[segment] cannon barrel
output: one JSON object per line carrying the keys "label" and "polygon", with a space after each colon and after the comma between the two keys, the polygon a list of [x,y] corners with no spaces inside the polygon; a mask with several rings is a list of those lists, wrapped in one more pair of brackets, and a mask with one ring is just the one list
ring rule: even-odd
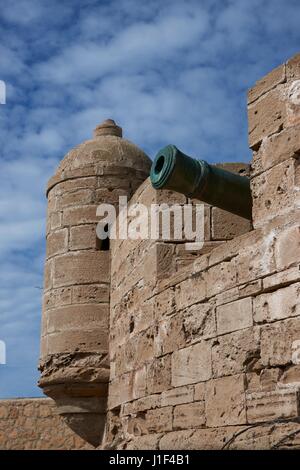
{"label": "cannon barrel", "polygon": [[154,160],[151,168],[150,177],[152,185],[155,189],[169,189],[183,194],[191,198],[195,198],[209,204],[220,208],[247,219],[251,220],[252,212],[252,201],[250,187],[250,181],[248,177],[238,175],[209,164],[203,160],[197,160],[190,157],[181,152],[175,145],[168,145],[159,151]]}

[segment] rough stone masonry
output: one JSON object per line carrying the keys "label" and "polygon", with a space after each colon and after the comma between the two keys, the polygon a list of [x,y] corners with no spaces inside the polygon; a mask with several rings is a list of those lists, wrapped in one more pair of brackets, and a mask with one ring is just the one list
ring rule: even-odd
{"label": "rough stone masonry", "polygon": [[[215,207],[205,205],[205,243],[201,252],[187,252],[179,241],[131,240],[113,240],[104,248],[96,239],[96,206],[102,201],[117,204],[119,195],[126,195],[133,203],[186,203],[186,198],[174,192],[153,190],[147,178],[151,161],[142,151],[124,139],[120,128],[110,119],[96,129],[94,138],[71,151],[62,162],[48,186],[48,218],[40,386],[54,401],[61,423],[65,420],[76,434],[100,449],[265,449],[300,448],[300,209],[300,54],[259,80],[248,94],[249,144],[254,154],[250,167],[244,164],[226,164],[226,169],[250,175],[253,204],[252,224]],[[5,438],[8,425],[6,408],[15,404],[2,402],[0,418],[0,448],[28,448],[25,419]],[[67,437],[60,443],[61,448],[81,448],[83,441]],[[48,438],[35,447],[57,448],[57,440]],[[29,417],[33,423],[39,420],[37,408],[32,406]],[[37,432],[30,437],[31,441],[41,439]],[[49,429],[57,422],[48,420]]]}

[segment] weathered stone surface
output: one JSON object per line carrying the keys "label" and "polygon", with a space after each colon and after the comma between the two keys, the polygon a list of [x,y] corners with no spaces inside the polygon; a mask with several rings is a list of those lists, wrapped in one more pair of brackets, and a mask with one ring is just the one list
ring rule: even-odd
{"label": "weathered stone surface", "polygon": [[37,399],[20,399],[0,400],[0,450],[68,450],[93,449],[90,445],[86,443],[71,430],[57,413],[55,403],[50,399],[41,398]]}
{"label": "weathered stone surface", "polygon": [[265,76],[256,82],[254,86],[248,90],[248,104],[250,104],[256,100],[261,96],[285,81],[286,77],[285,70],[285,64],[283,64],[273,70]]}
{"label": "weathered stone surface", "polygon": [[286,129],[263,140],[258,152],[254,152],[251,174],[253,178],[257,174],[268,170],[274,166],[298,155],[300,151],[300,147],[299,126],[295,126]]}
{"label": "weathered stone surface", "polygon": [[130,373],[124,374],[120,377],[118,377],[114,380],[110,382],[108,400],[108,409],[114,409],[119,407],[120,405],[132,400],[133,398],[133,376],[131,372]]}
{"label": "weathered stone surface", "polygon": [[222,292],[235,286],[236,285],[237,275],[235,263],[235,259],[229,261],[225,261],[217,265],[210,267],[207,273],[207,297],[210,297]]}
{"label": "weathered stone surface", "polygon": [[146,366],[144,366],[134,372],[133,383],[133,398],[136,399],[142,397],[146,395]]}
{"label": "weathered stone surface", "polygon": [[270,91],[252,104],[249,105],[248,110],[249,132],[249,146],[254,150],[258,147],[262,140],[262,139],[280,131],[286,119],[286,104],[283,95],[283,89],[284,85],[280,85],[275,89]]}
{"label": "weathered stone surface", "polygon": [[108,348],[107,330],[98,327],[91,330],[83,329],[83,328],[76,330],[71,330],[52,334],[47,337],[47,346],[48,354],[55,354],[71,352],[78,350],[79,345],[82,352],[107,352]]}
{"label": "weathered stone surface", "polygon": [[56,309],[47,313],[47,332],[50,334],[67,330],[75,329],[83,327],[92,329],[100,326],[104,331],[108,331],[109,304],[103,304],[99,305],[91,304],[82,304],[80,305],[64,306],[56,308]]}
{"label": "weathered stone surface", "polygon": [[193,401],[194,394],[194,390],[193,386],[182,386],[184,387],[179,387],[169,390],[162,392],[161,397],[161,406],[176,405],[182,404],[189,403]]}
{"label": "weathered stone surface", "polygon": [[217,327],[218,335],[246,328],[252,326],[253,322],[252,309],[252,297],[246,297],[246,298],[230,303],[223,305],[216,308]]}
{"label": "weathered stone surface", "polygon": [[300,256],[300,229],[299,225],[291,227],[280,233],[277,239],[275,247],[275,253],[276,265],[279,270],[287,268],[291,266],[299,264]]}
{"label": "weathered stone surface", "polygon": [[300,54],[297,54],[287,61],[286,66],[286,73],[287,79],[299,79],[300,77]]}
{"label": "weathered stone surface", "polygon": [[147,368],[147,393],[155,393],[160,392],[166,390],[170,388],[171,382],[171,359],[170,355],[166,355],[161,358],[153,360]]}
{"label": "weathered stone surface", "polygon": [[261,323],[269,322],[299,315],[300,313],[300,282],[271,293],[264,294],[256,298],[254,304],[254,322]]}
{"label": "weathered stone surface", "polygon": [[146,419],[147,427],[148,432],[160,432],[164,431],[164,432],[172,430],[173,414],[173,410],[171,406],[165,407],[158,409],[154,409],[147,411]]}
{"label": "weathered stone surface", "polygon": [[277,390],[270,392],[260,392],[248,394],[246,395],[247,411],[247,419],[249,423],[263,422],[280,418],[293,418],[299,416],[299,394],[294,390]]}
{"label": "weathered stone surface", "polygon": [[201,304],[196,304],[188,308],[182,312],[183,324],[185,335],[185,341],[189,343],[197,342],[202,339],[206,339],[216,336],[216,328],[215,311],[214,306],[210,303],[199,303]]}
{"label": "weathered stone surface", "polygon": [[282,371],[278,368],[272,368],[270,369],[263,369],[260,374],[259,387],[261,390],[266,391],[272,391],[276,389],[279,380],[281,375],[282,375]]}
{"label": "weathered stone surface", "polygon": [[50,229],[53,230],[57,229],[62,227],[62,212],[56,212],[51,214],[48,220],[49,220]]}
{"label": "weathered stone surface", "polygon": [[63,224],[72,226],[76,225],[85,224],[97,224],[100,220],[99,216],[96,215],[97,205],[89,205],[87,206],[80,206],[65,208],[63,212]]}
{"label": "weathered stone surface", "polygon": [[251,327],[243,330],[221,336],[216,340],[214,342],[212,348],[212,355],[213,377],[221,377],[227,375],[232,375],[253,370],[257,367],[260,356],[260,345],[259,330],[253,330]]}
{"label": "weathered stone surface", "polygon": [[138,399],[131,402],[125,403],[122,406],[123,415],[125,416],[131,414],[135,414],[151,409],[158,408],[163,405],[161,405],[161,394],[155,394],[149,395],[149,394],[146,396]]}
{"label": "weathered stone surface", "polygon": [[194,385],[194,401],[203,401],[205,400],[205,396],[206,382],[199,383]]}
{"label": "weathered stone surface", "polygon": [[159,446],[160,450],[211,450],[222,449],[226,442],[228,440],[237,432],[243,428],[232,426],[213,429],[206,429],[188,430],[171,432],[164,435],[160,441]]}
{"label": "weathered stone surface", "polygon": [[50,233],[47,238],[47,252],[46,254],[47,258],[51,257],[60,253],[63,253],[67,251],[68,247],[68,230],[66,229],[62,229]]}
{"label": "weathered stone surface", "polygon": [[172,386],[178,386],[185,385],[207,380],[211,377],[211,347],[210,342],[203,341],[187,348],[182,349],[172,354]]}
{"label": "weathered stone surface", "polygon": [[206,398],[205,400],[206,406],[207,427],[229,426],[246,423],[245,388],[245,378],[243,374],[239,375],[210,380],[206,385]]}
{"label": "weathered stone surface", "polygon": [[109,284],[101,284],[99,285],[80,285],[72,287],[72,299],[75,304],[82,303],[93,303],[93,302],[97,303],[108,302],[109,300]]}
{"label": "weathered stone surface", "polygon": [[[294,386],[298,388],[299,390],[300,386],[300,364],[298,363],[295,365],[289,366],[283,373],[280,369],[280,373],[278,377],[278,386],[281,387],[290,386]],[[298,343],[297,350],[298,348],[297,359],[299,360],[299,347],[300,345]]]}
{"label": "weathered stone surface", "polygon": [[162,435],[162,434],[151,434],[140,436],[133,438],[126,446],[126,450],[151,450],[158,449],[158,444]]}
{"label": "weathered stone surface", "polygon": [[93,252],[87,251],[89,252],[75,252],[55,257],[53,261],[54,262],[53,275],[53,281],[54,287],[66,286],[76,284],[83,284],[94,283],[109,282],[109,253],[105,251],[99,251]]}
{"label": "weathered stone surface", "polygon": [[66,207],[70,206],[88,204],[92,202],[93,191],[90,189],[80,189],[70,192],[62,193],[58,199],[57,197],[57,201],[56,208],[58,210],[64,209]]}
{"label": "weathered stone surface", "polygon": [[96,248],[97,244],[97,240],[96,229],[95,225],[91,224],[92,225],[86,225],[71,227],[70,232],[70,242],[69,246],[70,250],[78,250],[92,248]]}
{"label": "weathered stone surface", "polygon": [[253,202],[253,208],[252,212],[253,216],[253,223],[254,227],[258,227],[262,226],[268,221],[279,215],[294,209],[296,206],[295,179],[296,173],[298,170],[298,163],[295,158],[291,158],[277,165],[256,177],[251,180],[251,186]]}
{"label": "weathered stone surface", "polygon": [[72,289],[71,287],[67,287],[65,288],[52,289],[49,291],[44,293],[44,310],[48,310],[57,306],[60,306],[67,305],[71,304],[72,294]]}
{"label": "weathered stone surface", "polygon": [[203,401],[201,401],[192,403],[179,405],[175,406],[174,411],[173,430],[182,429],[202,427],[205,425],[205,406]]}
{"label": "weathered stone surface", "polygon": [[157,295],[154,300],[155,318],[160,319],[166,315],[168,315],[175,312],[175,293],[174,288],[170,287],[169,289],[164,290]]}
{"label": "weathered stone surface", "polygon": [[263,326],[261,333],[261,358],[262,362],[266,367],[271,366],[278,366],[287,365],[292,363],[295,342],[299,341],[300,337],[300,318],[297,317],[280,321],[270,325]]}
{"label": "weathered stone surface", "polygon": [[249,244],[247,248],[242,249],[237,259],[237,268],[238,282],[242,284],[251,282],[256,279],[273,273],[275,270],[274,247],[276,238],[275,234],[272,230],[268,235],[264,237],[262,236],[260,240],[253,243],[249,239]]}
{"label": "weathered stone surface", "polygon": [[89,188],[93,188],[96,186],[97,178],[95,177],[79,177],[81,178],[71,179],[61,182],[55,186],[51,192],[53,191],[55,195],[56,196],[60,196],[65,193],[67,192],[76,191],[80,189]]}
{"label": "weathered stone surface", "polygon": [[300,265],[293,267],[281,272],[274,274],[263,279],[263,286],[264,290],[269,290],[291,284],[293,282],[300,281]]}
{"label": "weathered stone surface", "polygon": [[241,217],[237,216],[219,208],[213,207],[212,210],[212,240],[226,240],[247,232],[251,230],[251,222]]}
{"label": "weathered stone surface", "polygon": [[175,300],[177,309],[180,310],[189,306],[195,303],[202,301],[206,296],[206,282],[204,276],[200,274],[185,280],[179,284],[176,288],[175,293]]}
{"label": "weathered stone surface", "polygon": [[154,355],[159,356],[177,350],[185,345],[185,338],[182,320],[179,315],[175,315],[160,322],[156,328],[156,333],[154,337]]}

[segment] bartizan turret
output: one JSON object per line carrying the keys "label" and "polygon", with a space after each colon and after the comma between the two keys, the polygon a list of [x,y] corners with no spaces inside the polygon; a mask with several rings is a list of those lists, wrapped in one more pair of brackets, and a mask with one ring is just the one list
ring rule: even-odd
{"label": "bartizan turret", "polygon": [[125,196],[129,198],[149,174],[151,162],[144,152],[128,141],[122,138],[122,129],[109,119],[104,122],[95,129],[93,138],[76,147],[67,154],[60,164],[55,175],[49,181],[47,190],[48,204],[47,227],[47,252],[46,256],[40,368],[41,374],[39,385],[47,395],[55,400],[59,412],[74,431],[84,439],[95,446],[100,446],[104,432],[106,417],[106,409],[109,375],[108,341],[109,333],[110,253],[108,243],[101,243],[96,235],[96,228],[99,218],[96,214],[97,206],[102,203],[118,204],[119,196]]}

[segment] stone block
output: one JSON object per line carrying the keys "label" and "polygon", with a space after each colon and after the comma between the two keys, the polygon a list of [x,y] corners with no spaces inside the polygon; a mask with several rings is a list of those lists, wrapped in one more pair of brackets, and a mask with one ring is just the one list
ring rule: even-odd
{"label": "stone block", "polygon": [[239,424],[246,424],[245,389],[245,378],[243,374],[239,375],[210,380],[206,385],[206,397],[205,401],[206,405],[206,411],[207,425],[208,427],[231,426]]}
{"label": "stone block", "polygon": [[293,361],[293,355],[296,342],[300,341],[300,318],[298,317],[288,319],[276,322],[274,324],[263,326],[261,330],[261,358],[263,365],[267,367],[272,366],[285,366],[291,364]]}
{"label": "stone block", "polygon": [[62,227],[62,212],[55,212],[50,215],[49,223],[50,227],[50,230],[55,230]]}
{"label": "stone block", "polygon": [[207,297],[211,297],[235,286],[237,279],[237,274],[236,270],[235,259],[231,259],[233,260],[223,262],[217,265],[210,267],[207,273]]}
{"label": "stone block", "polygon": [[43,301],[44,299],[43,306],[45,311],[54,308],[58,306],[67,305],[71,304],[72,294],[72,289],[73,288],[69,287],[68,288],[64,288],[52,289],[44,294]]}
{"label": "stone block", "polygon": [[202,427],[205,425],[206,418],[205,417],[205,408],[204,401],[201,401],[192,403],[179,405],[175,406],[174,411],[173,429],[175,430],[180,429],[184,429]]}
{"label": "stone block", "polygon": [[84,328],[89,329],[100,328],[108,335],[109,308],[109,304],[83,304],[79,305],[70,305],[58,307],[52,310],[47,313],[47,332],[50,334],[68,330]]}
{"label": "stone block", "polygon": [[255,298],[254,305],[254,321],[258,323],[263,323],[270,322],[294,316],[300,315],[300,283],[296,283],[284,288],[278,289],[277,291],[261,295]]}
{"label": "stone block", "polygon": [[133,398],[136,399],[142,397],[146,395],[146,368],[145,366],[141,368],[135,371],[134,370],[133,383]]}
{"label": "stone block", "polygon": [[154,359],[152,363],[147,366],[147,393],[156,393],[164,391],[170,388],[171,382],[171,358],[169,354],[158,359]]}
{"label": "stone block", "polygon": [[185,345],[185,337],[182,320],[180,316],[175,314],[175,315],[160,322],[159,323],[156,328],[156,333],[154,337],[154,353],[156,356],[160,356],[164,354],[172,352],[177,350]]}
{"label": "stone block", "polygon": [[244,429],[246,430],[246,426],[243,427],[239,426],[226,426],[228,427],[212,428],[205,428],[203,429],[199,428],[195,430],[186,430],[169,432],[162,437],[159,444],[160,450],[185,450],[183,451],[192,450],[221,450],[232,437],[240,431]]}
{"label": "stone block", "polygon": [[57,198],[57,202],[56,209],[60,210],[70,206],[88,204],[92,202],[93,191],[90,189],[79,189],[71,192],[67,192],[63,193]]}
{"label": "stone block", "polygon": [[261,173],[293,157],[295,158],[300,153],[300,138],[299,136],[300,126],[298,125],[284,130],[278,134],[275,134],[263,140],[258,152],[254,152],[253,159],[251,176],[253,177],[259,173]]}
{"label": "stone block", "polygon": [[179,387],[175,388],[162,392],[161,397],[161,406],[167,406],[171,405],[172,406],[182,404],[189,403],[193,401],[194,394],[194,390],[193,386],[182,386],[184,387]]}
{"label": "stone block", "polygon": [[68,249],[68,229],[64,228],[66,229],[62,229],[54,231],[49,233],[47,237],[46,248],[46,254],[47,258],[49,258],[58,254],[65,253]]}
{"label": "stone block", "polygon": [[251,222],[243,218],[213,206],[212,211],[212,240],[226,240],[231,239],[237,236],[245,233],[251,230]]}
{"label": "stone block", "polygon": [[300,229],[299,224],[288,228],[279,234],[276,241],[275,248],[275,254],[276,266],[278,270],[286,269],[294,265],[298,265],[300,260]]}
{"label": "stone block", "polygon": [[226,304],[220,306],[216,308],[217,328],[218,334],[230,333],[230,332],[243,329],[252,326],[253,322],[252,309],[252,297],[247,297],[242,299]]}
{"label": "stone block", "polygon": [[51,334],[47,336],[48,344],[48,355],[64,353],[71,353],[77,351],[79,347],[81,352],[95,352],[99,353],[101,352],[106,353],[108,349],[108,336],[107,331],[97,327],[92,330],[83,329],[83,328],[76,330],[68,330],[58,333]]}
{"label": "stone block", "polygon": [[285,70],[285,64],[284,64],[274,69],[264,77],[257,81],[253,87],[249,89],[248,94],[248,104],[250,104],[266,93],[285,81],[286,77]]}
{"label": "stone block", "polygon": [[263,173],[255,177],[251,181],[251,188],[253,203],[253,208],[252,212],[253,218],[253,224],[255,228],[262,226],[268,221],[279,215],[295,209],[296,205],[295,179],[300,167],[296,158],[291,158],[277,165]]}
{"label": "stone block", "polygon": [[177,309],[180,310],[185,308],[195,303],[200,302],[206,298],[206,281],[204,275],[200,273],[196,275],[183,281],[176,286],[175,293],[175,300]]}
{"label": "stone block", "polygon": [[216,336],[216,324],[214,304],[210,303],[200,303],[191,306],[182,312],[183,324],[185,335],[185,339],[187,343],[192,343],[197,342],[202,339],[207,339]]}
{"label": "stone block", "polygon": [[76,252],[58,256],[53,259],[54,266],[53,267],[53,283],[54,287],[60,287],[75,284],[83,284],[109,282],[109,251],[98,251],[94,252],[90,251],[85,252]]}
{"label": "stone block", "polygon": [[212,371],[211,370],[211,346],[210,342],[203,341],[201,342],[173,353],[172,358],[172,385],[176,387],[203,381],[210,379]]}
{"label": "stone block", "polygon": [[104,303],[109,301],[109,284],[101,284],[99,285],[78,285],[72,287],[72,300],[74,304],[83,303],[100,303],[104,302]]}
{"label": "stone block", "polygon": [[275,232],[271,231],[266,237],[261,233],[259,239],[253,243],[249,239],[249,244],[245,247],[241,249],[236,262],[237,268],[238,283],[242,284],[251,282],[261,277],[272,274],[276,271],[274,255],[274,247],[276,239]]}
{"label": "stone block", "polygon": [[223,336],[219,336],[212,346],[212,359],[213,373],[214,377],[219,377],[238,374],[244,372],[249,372],[253,370],[257,367],[260,356],[260,344],[259,331],[252,328],[247,328],[247,329],[234,332]]}
{"label": "stone block", "polygon": [[70,242],[69,246],[70,250],[78,250],[91,248],[96,249],[97,245],[97,241],[96,226],[93,224],[89,225],[81,225],[70,228]]}
{"label": "stone block", "polygon": [[194,390],[194,400],[197,401],[204,401],[205,399],[205,395],[206,383],[204,382],[196,384],[195,383]]}
{"label": "stone block", "polygon": [[84,189],[87,188],[92,189],[96,187],[97,178],[93,176],[91,177],[87,177],[72,179],[67,180],[59,183],[55,186],[51,192],[54,191],[55,196],[60,196],[65,193],[67,192],[76,191],[80,189]]}
{"label": "stone block", "polygon": [[269,290],[273,290],[274,288],[283,287],[290,284],[294,282],[300,281],[300,265],[293,267],[278,273],[276,273],[263,279],[263,288],[265,291]]}
{"label": "stone block", "polygon": [[133,393],[132,389],[133,383],[133,378],[132,373],[128,373],[123,375],[122,377],[118,377],[114,380],[110,382],[109,388],[108,403],[108,409],[113,410],[119,408],[121,404],[128,402],[133,399]]}
{"label": "stone block", "polygon": [[260,99],[249,105],[248,110],[249,132],[249,147],[256,151],[262,140],[267,137],[281,130],[286,120],[286,100],[283,93],[284,85],[278,85],[275,89],[262,96]]}
{"label": "stone block", "polygon": [[299,79],[300,77],[300,54],[297,54],[287,61],[286,66],[286,75],[288,80]]}
{"label": "stone block", "polygon": [[250,424],[252,423],[263,422],[277,419],[288,418],[294,418],[299,416],[299,393],[294,390],[290,390],[279,390],[268,392],[255,392],[250,394],[246,394],[247,412],[247,420]]}
{"label": "stone block", "polygon": [[126,450],[149,450],[154,451],[152,450],[158,449],[158,444],[162,435],[163,434],[149,434],[145,435],[139,436],[133,438],[126,446]]}
{"label": "stone block", "polygon": [[269,369],[263,369],[260,374],[260,389],[263,391],[272,391],[276,389],[277,387],[278,382],[282,373],[282,371],[278,368],[273,368]]}
{"label": "stone block", "polygon": [[165,408],[154,409],[147,411],[146,418],[146,423],[147,431],[151,433],[152,432],[158,433],[163,432],[172,431],[173,413],[173,409],[170,405],[169,407],[163,407]]}
{"label": "stone block", "polygon": [[99,223],[100,217],[96,215],[97,205],[88,205],[84,206],[69,207],[64,209],[63,212],[63,225],[67,225],[72,226],[84,224],[94,224]]}

